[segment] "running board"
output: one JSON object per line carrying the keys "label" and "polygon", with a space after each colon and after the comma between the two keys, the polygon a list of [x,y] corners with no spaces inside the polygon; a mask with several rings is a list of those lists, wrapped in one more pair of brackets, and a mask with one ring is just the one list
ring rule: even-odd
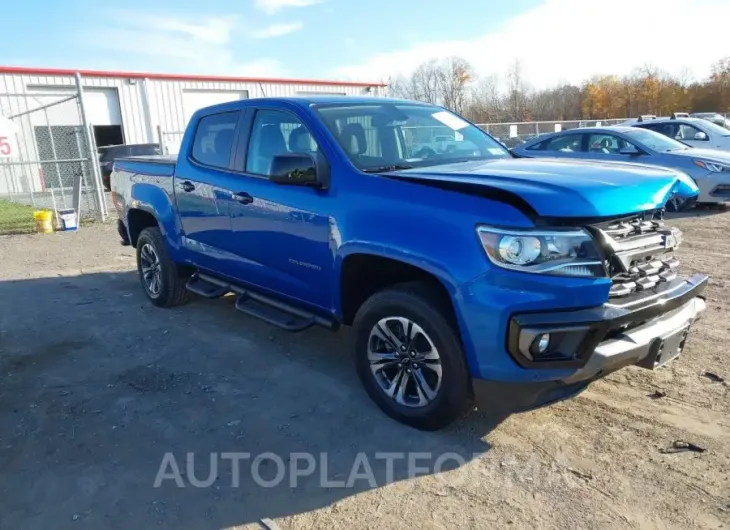
{"label": "running board", "polygon": [[[225,294],[229,292],[233,292],[239,295],[235,305],[236,309],[246,314],[260,319],[268,323],[289,331],[295,332],[307,329],[315,324],[333,330],[337,329],[339,325],[337,321],[313,313],[280,300],[206,274],[198,273],[194,278],[199,282],[217,290],[209,292]],[[187,288],[190,289],[190,281]]]}
{"label": "running board", "polygon": [[285,330],[293,332],[302,331],[314,325],[314,321],[312,317],[307,318],[298,316],[279,309],[273,306],[261,302],[246,295],[241,295],[236,302],[235,306],[237,310],[243,313],[257,318]]}
{"label": "running board", "polygon": [[203,279],[196,273],[188,281],[186,285],[187,290],[207,299],[213,299],[221,297],[227,294],[231,290],[227,287],[212,283]]}

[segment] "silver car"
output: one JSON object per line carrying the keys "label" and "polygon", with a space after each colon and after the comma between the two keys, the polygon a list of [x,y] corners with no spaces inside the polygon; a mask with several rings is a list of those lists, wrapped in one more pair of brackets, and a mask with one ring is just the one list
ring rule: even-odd
{"label": "silver car", "polygon": [[704,148],[730,150],[730,130],[705,119],[695,118],[659,118],[632,122],[631,126],[651,130],[687,144],[693,147]]}
{"label": "silver car", "polygon": [[[541,157],[568,158],[643,164],[663,167],[682,171],[692,177],[698,185],[700,192],[697,202],[704,203],[730,203],[730,152],[720,150],[693,148],[686,144],[650,130],[634,127],[614,126],[609,127],[573,129],[528,141],[513,148],[512,152],[519,157]],[[667,209],[678,209],[679,203],[667,204]]]}

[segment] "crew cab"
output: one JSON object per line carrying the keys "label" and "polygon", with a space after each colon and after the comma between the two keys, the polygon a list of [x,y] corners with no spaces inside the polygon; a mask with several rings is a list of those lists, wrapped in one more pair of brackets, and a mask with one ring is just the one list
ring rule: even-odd
{"label": "crew cab", "polygon": [[[368,394],[386,414],[419,429],[441,429],[465,411],[485,381],[512,383],[531,397],[529,403],[542,404],[574,394],[599,377],[629,364],[655,369],[681,354],[690,328],[706,307],[701,295],[709,278],[704,273],[683,277],[674,251],[681,242],[681,232],[663,222],[663,205],[675,194],[689,199],[698,194],[693,181],[682,172],[636,165],[541,159],[516,159],[487,133],[452,112],[433,105],[401,100],[333,96],[327,97],[249,99],[213,106],[195,112],[187,128],[178,158],[154,157],[117,160],[111,178],[122,243],[134,245],[142,288],[154,306],[169,307],[183,303],[191,292],[208,299],[234,294],[238,311],[296,332],[317,324],[333,330],[352,325],[355,368]],[[406,128],[453,129],[456,146],[447,152],[416,153]]]}

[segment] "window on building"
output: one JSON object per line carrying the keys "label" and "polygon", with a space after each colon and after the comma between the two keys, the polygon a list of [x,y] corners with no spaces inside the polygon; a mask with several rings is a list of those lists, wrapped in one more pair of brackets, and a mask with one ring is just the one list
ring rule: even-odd
{"label": "window on building", "polygon": [[196,131],[192,149],[192,158],[202,164],[214,167],[225,168],[229,166],[232,145],[234,137],[234,133],[239,117],[239,112],[228,112],[206,116],[200,119]]}

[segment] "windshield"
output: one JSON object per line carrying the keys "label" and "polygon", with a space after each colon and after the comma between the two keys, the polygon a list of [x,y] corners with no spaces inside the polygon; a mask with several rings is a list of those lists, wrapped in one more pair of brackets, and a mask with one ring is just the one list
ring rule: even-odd
{"label": "windshield", "polygon": [[360,104],[319,105],[314,107],[324,123],[355,166],[363,170],[382,171],[444,164],[470,160],[481,160],[512,157],[508,151],[483,131],[447,110],[432,105],[385,102],[381,104],[369,102]]}
{"label": "windshield", "polygon": [[689,149],[688,145],[653,131],[645,129],[633,128],[623,133],[652,150],[659,152],[664,152]]}
{"label": "windshield", "polygon": [[727,129],[712,122],[706,121],[708,122],[702,123],[702,127],[706,129],[709,132],[714,135],[725,136],[730,136],[730,130]]}

